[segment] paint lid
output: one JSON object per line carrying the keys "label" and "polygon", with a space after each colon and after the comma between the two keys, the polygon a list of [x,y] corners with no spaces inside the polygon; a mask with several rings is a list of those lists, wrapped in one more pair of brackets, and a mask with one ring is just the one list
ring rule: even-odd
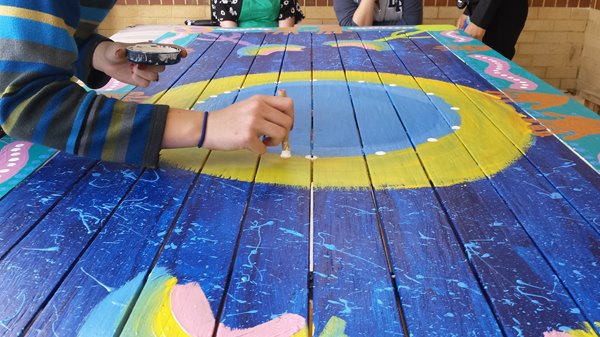
{"label": "paint lid", "polygon": [[143,43],[130,46],[126,48],[128,61],[138,64],[161,65],[169,65],[178,63],[181,58],[181,49],[169,45],[150,43]]}

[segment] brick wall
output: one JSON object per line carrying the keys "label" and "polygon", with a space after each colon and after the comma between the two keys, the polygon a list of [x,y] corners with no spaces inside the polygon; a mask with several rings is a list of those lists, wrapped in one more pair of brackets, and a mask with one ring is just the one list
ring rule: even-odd
{"label": "brick wall", "polygon": [[[517,45],[517,52],[514,61],[559,89],[573,91],[591,90],[600,96],[600,30],[600,0],[529,0],[530,4],[528,20]],[[206,19],[210,17],[209,0],[118,0],[117,5],[99,29],[102,34],[110,35],[132,24],[181,24],[187,19]],[[424,24],[454,24],[461,11],[455,7],[455,0],[424,0]],[[333,0],[299,0],[306,16],[302,25],[337,24],[333,10]]]}
{"label": "brick wall", "polygon": [[584,48],[582,53],[581,62],[577,86],[578,91],[582,93],[584,97],[592,103],[589,107],[597,106],[595,108],[600,108],[600,10],[592,10],[589,14],[589,18],[587,28],[584,37]]}

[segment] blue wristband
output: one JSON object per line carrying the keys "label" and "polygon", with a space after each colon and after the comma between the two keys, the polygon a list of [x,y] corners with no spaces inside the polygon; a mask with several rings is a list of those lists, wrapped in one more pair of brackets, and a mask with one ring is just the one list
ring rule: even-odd
{"label": "blue wristband", "polygon": [[203,122],[200,140],[197,147],[200,148],[202,147],[205,140],[207,124],[208,116],[208,111],[205,111],[204,114]]}

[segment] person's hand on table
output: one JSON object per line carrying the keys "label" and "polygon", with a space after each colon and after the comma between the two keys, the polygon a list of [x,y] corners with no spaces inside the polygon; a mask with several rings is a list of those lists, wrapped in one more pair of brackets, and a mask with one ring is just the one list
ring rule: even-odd
{"label": "person's hand on table", "polygon": [[[126,48],[132,44],[121,43],[109,41],[105,41],[98,44],[93,55],[93,67],[98,70],[103,72],[109,76],[123,82],[141,87],[145,87],[149,86],[151,82],[159,80],[159,73],[165,70],[165,65],[156,65],[134,64],[128,61],[126,54]],[[187,51],[177,46],[170,45],[181,50],[181,57],[187,57]]]}
{"label": "person's hand on table", "polygon": [[220,110],[209,113],[206,131],[206,138],[203,147],[216,150],[225,150],[248,149],[255,153],[260,154],[266,152],[266,147],[280,144],[293,126],[294,114],[292,99],[287,97],[257,95]]}
{"label": "person's hand on table", "polygon": [[468,16],[464,14],[462,14],[457,20],[456,27],[459,29],[463,29],[463,26],[464,28],[467,21],[468,17]]}
{"label": "person's hand on table", "polygon": [[[280,144],[293,126],[294,115],[292,99],[287,97],[257,95],[243,101],[236,103],[225,108],[208,113],[203,148],[214,150],[232,150],[247,149],[258,154],[266,153],[266,147]],[[162,148],[194,147],[200,142],[204,119],[204,114],[197,111],[169,108],[162,143]]]}
{"label": "person's hand on table", "polygon": [[485,34],[486,30],[478,26],[472,22],[470,22],[467,26],[465,30],[466,33],[475,38],[481,41],[482,39]]}
{"label": "person's hand on table", "polygon": [[225,28],[237,28],[238,26],[237,22],[236,21],[228,20],[224,20],[220,22],[220,27]]}

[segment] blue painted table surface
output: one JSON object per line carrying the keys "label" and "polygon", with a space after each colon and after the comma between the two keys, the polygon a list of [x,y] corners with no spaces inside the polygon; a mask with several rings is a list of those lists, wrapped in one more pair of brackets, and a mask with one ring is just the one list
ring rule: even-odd
{"label": "blue painted table surface", "polygon": [[346,28],[331,26],[244,30],[178,26],[139,26],[120,32],[116,37],[180,44],[190,55],[161,74],[161,80],[144,89],[112,81],[98,92],[131,101],[157,102],[200,111],[214,111],[256,94],[273,95],[282,88],[294,99],[295,124],[290,136],[293,158],[280,160],[278,147],[261,156],[242,151],[220,152],[196,149],[162,151],[159,169],[147,169],[77,157],[4,136],[0,146],[0,336],[322,336],[533,336],[538,337],[599,336],[600,328],[600,117],[471,37],[449,26]]}

